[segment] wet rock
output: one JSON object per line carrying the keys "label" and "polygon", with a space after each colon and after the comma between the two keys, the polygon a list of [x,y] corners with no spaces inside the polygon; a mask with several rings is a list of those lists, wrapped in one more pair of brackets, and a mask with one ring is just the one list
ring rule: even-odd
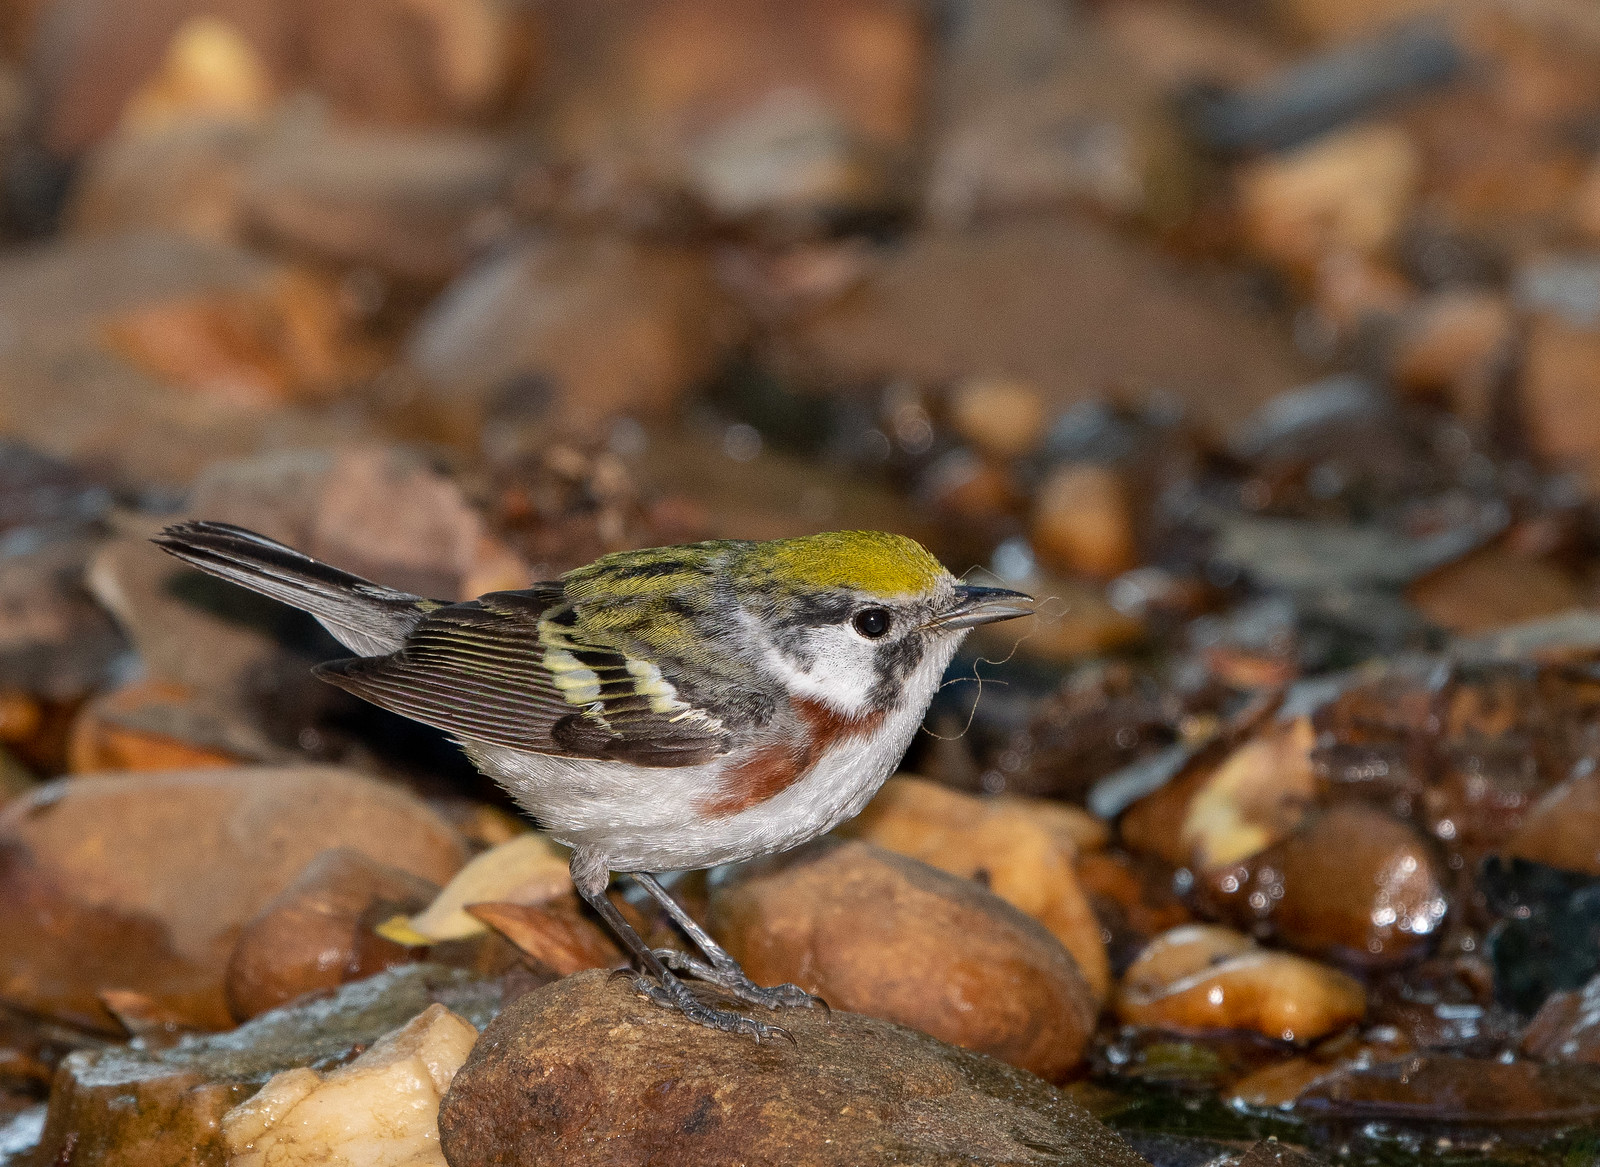
{"label": "wet rock", "polygon": [[0,997],[16,1005],[96,1028],[116,1028],[97,996],[101,988],[133,989],[182,1011],[201,1027],[225,1028],[233,1023],[223,996],[223,973],[240,930],[320,852],[342,846],[443,884],[465,859],[457,834],[413,796],[351,772],[314,768],[244,768],[58,781],[10,803],[1,814],[0,928],[10,939],[0,957]]}
{"label": "wet rock", "polygon": [[1550,617],[1582,606],[1583,590],[1568,572],[1550,561],[1519,554],[1504,545],[1494,544],[1426,574],[1407,589],[1407,597],[1431,623],[1458,635],[1482,635],[1505,627]]}
{"label": "wet rock", "polygon": [[1532,806],[1516,832],[1502,848],[1502,853],[1569,871],[1600,877],[1600,777],[1591,766],[1549,790]]}
{"label": "wet rock", "polygon": [[1532,1062],[1466,1058],[1443,1055],[1417,1055],[1405,1059],[1336,1071],[1312,1083],[1298,1098],[1296,1108],[1310,1115],[1361,1121],[1419,1121],[1487,1126],[1508,1123],[1535,1123],[1562,1126],[1588,1123],[1600,1116],[1600,1074],[1587,1066],[1540,1065]]}
{"label": "wet rock", "polygon": [[859,842],[804,848],[780,859],[745,867],[712,889],[711,930],[759,984],[794,982],[839,1008],[896,1021],[1051,1078],[1061,1078],[1081,1060],[1096,1011],[1093,993],[1070,954],[1043,926],[977,884]]}
{"label": "wet rock", "polygon": [[1229,425],[1299,379],[1298,363],[1281,336],[1229,289],[1157,257],[1084,217],[1071,216],[1000,223],[963,232],[918,234],[893,251],[878,253],[860,285],[831,304],[794,321],[785,334],[785,367],[802,380],[860,384],[907,378],[934,384],[1002,370],[1036,385],[1051,411],[1094,398],[1114,384],[1134,400],[1155,389],[1172,394],[1202,420]]}
{"label": "wet rock", "polygon": [[382,938],[371,929],[373,921],[422,906],[437,892],[434,884],[407,871],[373,861],[360,851],[343,847],[321,853],[243,927],[229,957],[223,983],[230,1015],[242,1022],[305,994],[362,979],[412,958],[412,950]]}
{"label": "wet rock", "polygon": [[1365,995],[1359,983],[1346,975],[1303,958],[1262,949],[1245,935],[1212,925],[1185,925],[1155,938],[1124,973],[1113,1003],[1118,1017],[1126,1023],[1180,1030],[1251,1029],[1275,1040],[1309,1042],[1359,1020],[1366,1009]]}
{"label": "wet rock", "polygon": [[326,998],[270,1012],[226,1034],[185,1037],[169,1050],[149,1051],[130,1046],[69,1055],[57,1072],[40,1148],[47,1161],[92,1162],[110,1167],[139,1167],[150,1163],[181,1164],[187,1167],[223,1167],[228,1155],[221,1124],[228,1110],[252,1096],[274,1074],[297,1067],[332,1070],[438,1002],[475,1025],[484,1025],[500,1008],[506,987],[432,965],[411,965],[347,986]]}
{"label": "wet rock", "polygon": [[487,532],[484,518],[468,501],[460,486],[437,470],[418,452],[395,446],[355,446],[336,453],[310,450],[286,451],[213,467],[198,479],[190,496],[189,512],[199,518],[237,523],[284,542],[303,552],[380,583],[430,597],[467,600],[488,591],[524,587],[530,582],[525,564]]}
{"label": "wet rock", "polygon": [[1524,1014],[1533,1014],[1553,992],[1579,989],[1600,971],[1600,881],[1591,876],[1561,870],[1520,858],[1485,860],[1479,872],[1479,886],[1492,913],[1500,919],[1488,935],[1488,954],[1494,967],[1495,1000]]}
{"label": "wet rock", "polygon": [[287,251],[321,262],[364,269],[385,278],[433,290],[458,274],[498,228],[513,173],[512,159],[504,142],[487,136],[439,131],[359,130],[290,123],[252,152],[239,178],[238,217],[242,229]]}
{"label": "wet rock", "polygon": [[[538,241],[518,246],[470,271],[438,300],[418,325],[408,344],[409,361],[424,381],[414,406],[438,431],[457,441],[476,445],[480,426],[490,416],[525,425],[554,421],[590,426],[618,414],[663,413],[672,410],[687,392],[711,375],[739,329],[702,256],[688,250],[630,243],[615,239]],[[598,331],[612,338],[602,350],[591,343]]]}
{"label": "wet rock", "polygon": [[1323,256],[1347,250],[1366,255],[1382,249],[1394,238],[1418,188],[1422,167],[1415,142],[1397,125],[1366,125],[1330,134],[1294,150],[1248,165],[1238,176],[1244,231],[1251,245],[1265,257],[1295,272],[1309,273]]}
{"label": "wet rock", "polygon": [[976,879],[995,894],[1044,924],[1072,955],[1098,1001],[1103,1002],[1110,988],[1110,973],[1099,922],[1077,882],[1073,864],[1078,849],[1051,820],[1082,836],[1081,827],[1060,822],[1072,808],[1060,807],[1061,815],[1049,815],[1054,806],[1041,800],[1015,798],[979,799],[918,778],[902,776],[891,779],[856,820],[847,825],[844,833],[965,878]]}
{"label": "wet rock", "polygon": [[1314,777],[1310,756],[1315,737],[1309,718],[1302,717],[1271,722],[1258,736],[1235,749],[1195,790],[1187,804],[1181,827],[1181,840],[1201,872],[1213,872],[1244,859],[1285,838],[1300,823],[1314,794]]}
{"label": "wet rock", "polygon": [[1113,579],[1137,565],[1139,558],[1129,486],[1114,468],[1089,464],[1066,465],[1053,470],[1037,491],[1031,529],[1033,542],[1040,555],[1053,566],[1103,580]]}
{"label": "wet rock", "polygon": [[931,48],[923,15],[915,6],[886,0],[850,5],[821,0],[797,5],[753,6],[726,0],[638,0],[601,11],[570,5],[552,25],[551,59],[562,66],[548,121],[556,160],[573,171],[573,212],[648,221],[669,215],[683,202],[715,218],[775,220],[784,230],[813,229],[837,215],[869,211],[905,201]]}
{"label": "wet rock", "polygon": [[254,1167],[298,1159],[333,1165],[384,1167],[445,1167],[438,1144],[437,1107],[479,1035],[475,1026],[436,1002],[395,1032],[388,1034],[349,1064],[324,1075],[305,1067],[276,1074],[258,1093],[222,1116],[222,1137],[231,1167]]}
{"label": "wet rock", "polygon": [[1298,831],[1235,868],[1214,872],[1210,887],[1238,923],[1268,932],[1291,947],[1345,963],[1369,966],[1402,964],[1426,952],[1442,928],[1447,910],[1440,870],[1425,843],[1410,827],[1371,806],[1348,802],[1317,814]]}
{"label": "wet rock", "polygon": [[1558,991],[1549,996],[1529,1024],[1523,1036],[1522,1049],[1528,1057],[1547,1062],[1566,1062],[1600,1065],[1600,978],[1595,978],[1579,990]]}
{"label": "wet rock", "polygon": [[1280,1144],[1275,1138],[1261,1141],[1250,1147],[1239,1161],[1238,1167],[1319,1167],[1325,1161]]}
{"label": "wet rock", "polygon": [[[755,1164],[793,1162],[797,1146],[818,1166],[892,1158],[898,1163],[931,1165],[957,1158],[977,1164],[1060,1164],[1135,1167],[1141,1161],[1122,1141],[1067,1098],[1028,1074],[892,1024],[848,1013],[785,1012],[781,1019],[796,1040],[756,1046],[690,1023],[643,1000],[601,972],[588,972],[524,995],[491,1025],[459,1072],[440,1112],[441,1145],[454,1167],[560,1160],[571,1163],[637,1163],[663,1156],[675,1162],[716,1162],[728,1157]],[[640,1100],[640,1106],[618,1107],[618,1095]]]}

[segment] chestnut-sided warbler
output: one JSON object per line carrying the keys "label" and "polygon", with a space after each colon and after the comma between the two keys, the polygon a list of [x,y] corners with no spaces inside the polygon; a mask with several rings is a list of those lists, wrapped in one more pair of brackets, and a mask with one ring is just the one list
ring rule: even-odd
{"label": "chestnut-sided warbler", "polygon": [[[702,868],[786,850],[818,836],[861,811],[905,751],[961,639],[975,625],[1026,615],[1033,602],[1020,592],[960,584],[921,544],[881,532],[837,532],[769,542],[717,541],[610,554],[555,581],[455,604],[431,600],[372,584],[242,528],[196,521],[168,528],[155,542],[202,570],[305,610],[358,656],[318,666],[319,676],[367,700],[445,731],[552,836],[570,848],[575,888],[618,936],[637,965],[639,990],[703,1024],[762,1037],[784,1034],[779,1026],[703,1002],[672,970],[709,982],[734,998],[769,1008],[820,1003],[792,984],[763,989],[676,903],[651,873]],[[612,871],[631,873],[698,947],[705,959],[648,947],[605,895]]]}

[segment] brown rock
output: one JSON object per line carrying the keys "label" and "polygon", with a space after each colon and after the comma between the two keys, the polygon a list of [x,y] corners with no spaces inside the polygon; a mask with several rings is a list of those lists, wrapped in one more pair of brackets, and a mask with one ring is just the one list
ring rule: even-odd
{"label": "brown rock", "polygon": [[1251,245],[1263,256],[1301,275],[1312,273],[1322,257],[1346,250],[1368,255],[1382,250],[1394,238],[1416,193],[1422,168],[1417,148],[1406,132],[1397,126],[1376,124],[1333,132],[1295,149],[1248,165],[1238,174],[1243,228]]}
{"label": "brown rock", "polygon": [[1550,790],[1534,804],[1520,827],[1503,848],[1505,853],[1567,870],[1600,876],[1600,776],[1590,767]]}
{"label": "brown rock", "polygon": [[1281,941],[1300,950],[1359,965],[1380,966],[1410,961],[1430,948],[1443,924],[1447,908],[1439,873],[1429,848],[1411,828],[1370,805],[1347,802],[1316,815],[1296,833],[1238,866],[1215,870],[1208,884],[1235,920],[1265,926]]}
{"label": "brown rock", "polygon": [[318,854],[333,847],[353,847],[373,859],[443,884],[463,861],[463,847],[455,832],[413,796],[350,772],[315,767],[247,768],[52,782],[0,811],[0,929],[9,939],[0,957],[0,994],[12,1004],[103,1029],[112,1024],[96,995],[100,988],[132,989],[181,1006],[201,1026],[224,1028],[232,1023],[223,998],[223,973],[240,930]]}
{"label": "brown rock", "polygon": [[[97,544],[90,538],[45,539],[33,549],[0,557],[0,682],[13,697],[33,704],[32,725],[7,718],[14,732],[3,736],[7,744],[20,745],[50,730],[51,715],[37,700],[71,704],[112,681],[120,658],[125,659],[127,643],[84,586],[84,572]],[[18,498],[29,494],[29,483],[12,480],[0,492]],[[50,490],[49,484],[41,484],[40,495]]]}
{"label": "brown rock", "polygon": [[484,520],[456,483],[436,470],[420,454],[402,447],[353,447],[338,452],[288,451],[216,466],[196,480],[189,511],[197,517],[236,523],[290,544],[305,553],[384,584],[432,597],[467,600],[487,591],[528,586],[527,568],[487,533]]}
{"label": "brown rock", "polygon": [[814,227],[823,215],[902,202],[915,153],[930,46],[922,11],[898,0],[806,0],[802,4],[743,3],[738,0],[633,0],[601,9],[566,4],[553,22],[552,58],[562,65],[548,124],[558,159],[575,170],[573,209],[579,213],[600,211],[635,219],[662,215],[684,197],[717,218],[772,217],[787,225]]}
{"label": "brown rock", "polygon": [[977,629],[968,643],[970,650],[999,659],[1015,652],[1021,656],[1054,663],[1099,656],[1135,645],[1146,637],[1144,622],[1117,609],[1107,599],[1101,585],[1082,579],[1042,576],[1007,583],[1042,601],[1033,615],[1003,624]]}
{"label": "brown rock", "polygon": [[935,119],[926,200],[930,215],[943,226],[963,226],[974,219],[1092,203],[1119,215],[1146,215],[1161,222],[1179,217],[1190,199],[1195,166],[1163,95],[1199,77],[1152,76],[1151,27],[1126,30],[1139,40],[1136,48],[1107,28],[1103,12],[1089,13],[1036,0],[988,0],[957,5],[948,18],[944,57],[935,78]]}
{"label": "brown rock", "polygon": [[106,1167],[224,1167],[228,1153],[222,1137],[222,1119],[230,1108],[255,1094],[272,1075],[297,1067],[340,1065],[437,1002],[481,1027],[515,988],[434,965],[409,965],[345,987],[328,997],[269,1012],[226,1034],[189,1036],[167,1050],[150,1050],[125,1045],[70,1055],[56,1073],[39,1152],[47,1162],[92,1163]]}
{"label": "brown rock", "polygon": [[0,259],[0,334],[10,338],[0,370],[0,412],[9,434],[59,458],[96,463],[141,484],[181,488],[206,464],[256,451],[270,436],[274,446],[327,445],[361,437],[367,424],[359,418],[291,407],[271,409],[167,381],[164,371],[205,367],[176,360],[197,355],[182,347],[197,338],[215,340],[204,328],[165,335],[174,349],[122,350],[109,325],[143,319],[148,340],[149,309],[158,319],[205,323],[208,313],[193,306],[208,297],[282,323],[286,331],[260,359],[291,369],[316,367],[302,363],[300,327],[301,311],[288,268],[244,251],[171,236],[133,234],[67,241]]}
{"label": "brown rock", "polygon": [[640,481],[676,500],[674,508],[686,519],[692,518],[691,537],[782,538],[831,529],[859,528],[898,532],[931,542],[930,517],[911,504],[903,492],[857,476],[843,476],[813,460],[784,452],[765,450],[746,462],[729,457],[725,445],[691,435],[653,434],[637,465]]}
{"label": "brown rock", "polygon": [[1600,241],[1600,163],[1590,167],[1574,197],[1572,209],[1574,224],[1580,233],[1590,241]]}
{"label": "brown rock", "polygon": [[[457,441],[477,443],[479,426],[492,411],[531,421],[541,416],[589,425],[621,413],[664,413],[713,371],[736,332],[704,257],[695,252],[604,239],[545,241],[524,245],[470,272],[440,299],[412,334],[409,359],[427,383],[417,404],[442,433]],[[609,343],[595,347],[593,337],[604,334]]]}
{"label": "brown rock", "polygon": [[158,134],[118,135],[99,145],[84,158],[63,216],[65,229],[74,235],[92,236],[144,231],[187,235],[216,244],[239,243],[242,229],[242,185],[247,162],[258,145],[263,131],[234,121],[206,121],[180,124]]}
{"label": "brown rock", "polygon": [[1513,314],[1504,296],[1477,290],[1447,290],[1436,293],[1421,302],[1402,324],[1392,361],[1392,376],[1398,388],[1411,394],[1445,398],[1465,420],[1481,424],[1488,421],[1485,383],[1492,377],[1495,363],[1502,359],[1513,338]]}
{"label": "brown rock", "polygon": [[1364,1122],[1409,1122],[1454,1123],[1482,1128],[1508,1124],[1572,1127],[1586,1125],[1600,1118],[1600,1075],[1589,1066],[1545,1065],[1526,1060],[1505,1061],[1437,1053],[1426,1053],[1377,1063],[1340,1068],[1310,1084],[1297,1100],[1295,1109],[1308,1115]]}
{"label": "brown rock", "polygon": [[1125,973],[1114,1003],[1119,1018],[1128,1023],[1183,1030],[1226,1028],[1252,1029],[1276,1040],[1310,1042],[1360,1019],[1365,1010],[1365,996],[1359,983],[1344,974],[1302,958],[1258,948],[1248,937],[1211,925],[1186,925],[1156,938]]}
{"label": "brown rock", "polygon": [[843,833],[980,883],[1048,928],[1072,955],[1099,1003],[1104,1001],[1110,986],[1110,970],[1098,920],[1078,884],[1073,864],[1078,846],[1062,838],[1046,809],[1061,805],[1020,797],[980,799],[919,778],[900,776],[891,779],[856,820],[846,825]]}
{"label": "brown rock", "polygon": [[499,216],[512,178],[512,159],[502,140],[464,132],[376,130],[291,125],[254,149],[239,181],[239,217],[241,228],[282,248],[319,262],[361,267],[399,281],[434,289],[459,273]]}
{"label": "brown rock", "polygon": [[948,1163],[1136,1167],[1142,1160],[1076,1104],[1029,1074],[888,1023],[848,1013],[786,1012],[782,1018],[796,1042],[757,1045],[697,1026],[659,1009],[599,971],[582,973],[521,997],[491,1024],[457,1075],[440,1113],[441,1146],[454,1167],[553,1162],[628,1165],[659,1161],[819,1167],[889,1161],[911,1166]]}
{"label": "brown rock", "polygon": [[1040,924],[974,883],[859,842],[817,845],[765,863],[750,866],[712,890],[712,930],[758,983],[794,983],[840,1008],[893,1020],[1052,1078],[1062,1077],[1081,1061],[1096,1011],[1093,994],[1070,954]]}
{"label": "brown rock", "polygon": [[107,137],[131,110],[149,112],[153,96],[166,97],[167,111],[203,112],[205,105],[172,81],[196,26],[221,25],[257,63],[259,88],[281,92],[303,87],[319,92],[343,120],[394,125],[446,125],[496,115],[527,84],[537,65],[538,16],[527,8],[500,0],[468,0],[446,5],[383,0],[336,0],[332,2],[217,0],[179,0],[175,3],[118,5],[108,9],[83,0],[69,0],[60,18],[42,26],[32,57],[49,65],[35,70],[32,94],[40,143],[59,157],[71,157]]}
{"label": "brown rock", "polygon": [[990,376],[965,380],[951,391],[948,402],[951,426],[964,438],[989,457],[1002,460],[1016,457],[1032,452],[1043,439],[1047,418],[1043,402],[1037,389],[1029,383],[1010,378]]}
{"label": "brown rock", "polygon": [[1128,488],[1121,476],[1111,467],[1089,464],[1074,464],[1056,468],[1038,489],[1031,527],[1033,542],[1040,555],[1052,566],[1103,580],[1113,579],[1137,565],[1139,557]]}
{"label": "brown rock", "polygon": [[80,711],[74,721],[68,747],[69,771],[80,774],[101,771],[157,771],[218,768],[253,760],[251,753],[235,754],[215,743],[229,736],[224,726],[204,723],[192,703],[194,694],[184,686],[158,680],[143,680],[97,695]]}
{"label": "brown rock", "polygon": [[213,16],[199,15],[186,18],[173,34],[159,67],[128,100],[122,111],[118,130],[126,137],[160,133],[174,126],[201,121],[252,122],[267,113],[275,97],[267,65],[235,25]]}
{"label": "brown rock", "polygon": [[1558,991],[1547,998],[1524,1032],[1522,1050],[1527,1056],[1541,1061],[1579,1063],[1600,1065],[1600,978],[1595,978],[1580,990]]}
{"label": "brown rock", "polygon": [[342,323],[334,289],[324,280],[305,272],[284,271],[262,288],[235,295],[214,293],[145,305],[115,315],[102,326],[108,347],[161,383],[179,391],[211,397],[245,409],[270,409],[295,400],[314,400],[331,395],[356,374],[357,366],[342,350],[340,332]]}
{"label": "brown rock", "polygon": [[538,9],[505,0],[453,0],[449,4],[398,0],[318,0],[314,3],[292,0],[284,5],[286,19],[295,22],[305,54],[303,83],[320,92],[343,118],[351,121],[395,125],[434,125],[481,121],[501,113],[518,100],[537,77],[541,65],[542,15]]}
{"label": "brown rock", "polygon": [[224,989],[230,1014],[241,1022],[306,994],[364,978],[410,959],[412,951],[373,934],[371,924],[398,912],[413,912],[431,900],[438,886],[407,871],[376,862],[358,850],[343,848],[323,852],[241,929],[225,970]]}
{"label": "brown rock", "polygon": [[1324,325],[1332,327],[1334,340],[1358,341],[1366,328],[1387,326],[1404,314],[1416,296],[1411,284],[1388,263],[1381,259],[1349,250],[1340,250],[1319,257],[1312,280],[1311,299]]}
{"label": "brown rock", "polygon": [[796,321],[786,335],[794,374],[801,379],[860,384],[904,378],[935,384],[1002,369],[1037,386],[1051,412],[1115,389],[1136,399],[1156,388],[1174,395],[1202,419],[1221,426],[1235,424],[1277,393],[1303,380],[1299,363],[1279,329],[1251,310],[1235,291],[1179,267],[1083,216],[1067,216],[1004,222],[968,231],[916,235],[894,251],[881,253],[860,285],[831,304]]}
{"label": "brown rock", "polygon": [[1475,635],[1551,616],[1583,606],[1583,590],[1568,572],[1547,560],[1523,555],[1500,542],[1472,553],[1423,576],[1408,587],[1406,596],[1432,624],[1460,635]]}
{"label": "brown rock", "polygon": [[1538,315],[1529,329],[1519,387],[1526,426],[1535,451],[1557,465],[1581,470],[1590,483],[1600,481],[1600,397],[1592,391],[1600,372],[1600,327],[1579,325],[1552,314]]}
{"label": "brown rock", "polygon": [[1246,858],[1286,837],[1299,823],[1316,789],[1310,754],[1316,738],[1307,716],[1283,721],[1270,721],[1262,732],[1233,751],[1196,789],[1186,806],[1181,829],[1182,840],[1196,868],[1210,873]]}

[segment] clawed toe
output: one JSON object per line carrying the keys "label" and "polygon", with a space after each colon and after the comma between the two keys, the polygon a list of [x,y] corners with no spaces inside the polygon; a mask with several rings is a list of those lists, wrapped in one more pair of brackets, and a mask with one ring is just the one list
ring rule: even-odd
{"label": "clawed toe", "polygon": [[755,984],[736,966],[718,967],[699,960],[679,950],[662,948],[653,951],[666,967],[705,983],[741,1001],[769,1009],[796,1008],[820,1009],[832,1013],[826,1002],[789,982],[768,988]]}
{"label": "clawed toe", "polygon": [[669,972],[659,981],[646,974],[638,974],[633,981],[634,989],[661,1007],[676,1010],[695,1023],[725,1032],[748,1033],[758,1042],[780,1038],[796,1044],[792,1034],[782,1027],[729,1010],[717,1008],[701,1000],[680,980]]}

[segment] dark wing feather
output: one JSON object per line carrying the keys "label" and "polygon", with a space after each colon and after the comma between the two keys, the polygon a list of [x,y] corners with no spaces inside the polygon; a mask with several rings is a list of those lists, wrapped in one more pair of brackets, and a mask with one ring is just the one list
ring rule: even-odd
{"label": "dark wing feather", "polygon": [[426,615],[411,632],[400,651],[387,656],[334,661],[317,669],[322,678],[373,703],[465,739],[545,754],[626,761],[648,766],[686,766],[708,761],[727,750],[726,737],[719,722],[685,708],[663,713],[652,707],[625,655],[607,646],[567,643],[567,652],[595,678],[586,688],[575,688],[545,665],[547,644],[540,634],[539,619],[562,599],[559,585],[548,585],[523,592],[492,593],[476,601],[443,607]]}

